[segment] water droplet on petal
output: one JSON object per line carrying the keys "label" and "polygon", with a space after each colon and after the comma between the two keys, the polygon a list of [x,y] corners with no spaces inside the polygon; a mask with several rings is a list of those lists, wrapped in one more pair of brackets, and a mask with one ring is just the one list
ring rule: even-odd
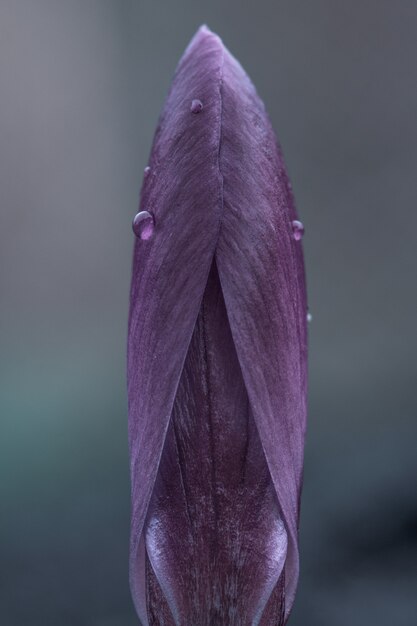
{"label": "water droplet on petal", "polygon": [[304,234],[304,227],[303,223],[297,220],[292,221],[293,238],[297,241],[301,240]]}
{"label": "water droplet on petal", "polygon": [[306,318],[308,323],[310,323],[312,321],[313,317],[311,313],[309,312],[307,312],[307,314]]}
{"label": "water droplet on petal", "polygon": [[142,211],[137,213],[133,220],[132,224],[132,228],[135,235],[142,240],[148,240],[152,237],[154,230],[154,218],[152,214],[147,211]]}
{"label": "water droplet on petal", "polygon": [[196,114],[200,113],[203,108],[203,103],[198,99],[193,99],[191,105],[191,112],[195,114]]}
{"label": "water droplet on petal", "polygon": [[144,170],[144,176],[146,177],[150,174],[151,170],[150,166],[146,166]]}

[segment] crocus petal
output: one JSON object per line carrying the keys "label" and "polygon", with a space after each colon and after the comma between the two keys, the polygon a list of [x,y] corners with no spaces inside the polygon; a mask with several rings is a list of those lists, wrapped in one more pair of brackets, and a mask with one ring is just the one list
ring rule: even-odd
{"label": "crocus petal", "polygon": [[306,362],[306,304],[301,242],[293,240],[291,224],[296,217],[288,180],[277,144],[263,105],[244,71],[215,35],[203,26],[196,34],[180,62],[158,126],[142,192],[140,211],[148,211],[155,218],[154,235],[137,241],[134,253],[128,347],[129,442],[131,455],[132,507],[130,577],[135,606],[143,625],[277,626],[285,623],[293,601],[298,574],[297,536],[305,422]]}
{"label": "crocus petal", "polygon": [[[222,51],[215,37],[202,31],[186,51],[177,70],[166,104],[160,118],[151,157],[149,174],[145,178],[140,207],[152,213],[155,220],[154,236],[145,242],[138,239],[134,251],[129,322],[128,361],[129,438],[130,444],[132,487],[132,506],[130,574],[133,597],[141,622],[147,623],[144,586],[145,554],[141,542],[144,523],[156,476],[179,380],[207,281],[218,236],[222,206],[219,179],[218,156],[221,110],[221,101],[219,89],[222,59]],[[200,117],[190,113],[190,103],[195,93],[206,103]]]}
{"label": "crocus petal", "polygon": [[253,418],[229,326],[217,269],[213,264],[178,388],[173,411],[146,524],[146,548],[153,572],[161,588],[162,594],[155,593],[154,606],[159,607],[165,597],[177,624],[197,624],[201,626],[216,624],[253,624],[258,622],[282,571],[286,558],[287,535],[281,518],[272,483]]}
{"label": "crocus petal", "polygon": [[293,601],[298,577],[298,553],[297,540],[299,505],[299,492],[301,487],[306,416],[306,303],[303,261],[300,243],[293,238],[292,223],[297,217],[283,160],[263,104],[243,69],[233,57],[227,55],[223,73],[222,106],[222,134],[220,166],[224,181],[223,188],[224,207],[221,230],[216,253],[216,259],[230,324],[247,392],[289,537],[288,554],[285,573],[286,585],[286,611],[288,616]]}

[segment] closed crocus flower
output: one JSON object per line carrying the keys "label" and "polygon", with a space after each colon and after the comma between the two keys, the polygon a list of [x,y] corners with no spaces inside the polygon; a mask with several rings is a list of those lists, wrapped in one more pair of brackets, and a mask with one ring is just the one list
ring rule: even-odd
{"label": "closed crocus flower", "polygon": [[191,41],[180,62],[159,121],[141,195],[140,210],[132,225],[137,236],[134,252],[128,344],[128,384],[132,498],[130,581],[136,609],[143,626],[278,626],[286,623],[293,603],[298,577],[298,527],[306,412],[306,296],[301,242],[302,224],[298,221],[282,156],[265,109],[248,76],[215,34],[202,26]]}

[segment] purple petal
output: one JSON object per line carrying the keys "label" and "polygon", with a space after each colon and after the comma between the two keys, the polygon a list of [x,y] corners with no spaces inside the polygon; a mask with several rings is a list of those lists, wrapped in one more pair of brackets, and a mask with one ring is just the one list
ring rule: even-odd
{"label": "purple petal", "polygon": [[223,75],[222,104],[222,138],[220,156],[220,166],[224,181],[224,207],[221,230],[216,252],[216,259],[230,324],[246,388],[288,534],[288,555],[285,569],[286,591],[286,615],[291,610],[298,577],[298,550],[297,539],[299,508],[299,495],[302,479],[303,453],[306,418],[306,364],[307,348],[306,321],[307,311],[303,260],[300,242],[293,239],[292,222],[297,217],[283,160],[263,104],[243,69],[233,57],[227,54]]}
{"label": "purple petal", "polygon": [[[130,575],[133,596],[138,613],[143,623],[147,624],[145,596],[145,550],[141,544],[144,524],[156,476],[178,384],[206,285],[218,235],[222,207],[219,179],[218,159],[221,107],[219,88],[222,52],[215,37],[203,30],[186,51],[177,70],[172,87],[158,125],[150,162],[151,174],[146,177],[139,210],[152,212],[155,221],[154,236],[148,241],[137,240],[134,253],[129,324],[128,353],[129,438],[131,455],[132,507]],[[205,103],[204,111],[197,115],[190,113],[190,103],[196,93]]]}
{"label": "purple petal", "polygon": [[[146,545],[150,563],[177,624],[198,624],[204,626],[215,624],[248,624],[257,623],[281,573],[286,558],[287,536],[280,515],[272,483],[253,418],[229,326],[216,266],[213,264],[178,388],[171,420],[147,521]],[[159,606],[161,599],[156,597],[155,605]]]}
{"label": "purple petal", "polygon": [[148,240],[137,240],[133,265],[128,351],[129,434],[131,455],[132,505],[130,576],[135,607],[143,624],[256,625],[266,626],[283,624],[291,609],[298,573],[297,534],[305,423],[306,359],[306,302],[301,244],[293,238],[291,225],[296,216],[283,163],[265,110],[246,74],[215,35],[202,26],[180,61],[155,137],[149,173],[144,182],[140,209],[153,215],[154,231]]}

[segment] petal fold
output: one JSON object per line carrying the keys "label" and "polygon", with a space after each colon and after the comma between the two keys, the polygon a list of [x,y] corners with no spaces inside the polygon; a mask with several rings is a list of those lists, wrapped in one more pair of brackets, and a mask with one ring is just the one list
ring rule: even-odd
{"label": "petal fold", "polygon": [[229,53],[225,58],[222,87],[222,137],[220,153],[220,168],[223,178],[223,198],[224,208],[220,235],[216,251],[216,259],[230,324],[246,388],[289,538],[288,555],[285,570],[286,598],[286,617],[291,610],[298,578],[298,542],[299,500],[302,478],[304,440],[306,423],[307,345],[306,318],[307,314],[304,269],[301,242],[294,239],[291,222],[297,218],[290,185],[279,146],[263,104],[250,80],[238,62]]}
{"label": "petal fold", "polygon": [[[140,211],[148,211],[153,215],[155,224],[153,235],[147,242],[137,238],[134,253],[131,289],[128,340],[128,393],[132,496],[130,578],[133,597],[140,618],[146,626],[145,595],[145,554],[141,544],[143,527],[158,468],[178,383],[199,310],[212,261],[218,235],[222,204],[218,157],[221,114],[220,81],[223,53],[218,37],[203,28],[199,30],[187,49],[178,66],[166,103],[159,120],[148,170],[142,189]],[[204,107],[197,116],[189,109],[194,98],[202,100]]]}

